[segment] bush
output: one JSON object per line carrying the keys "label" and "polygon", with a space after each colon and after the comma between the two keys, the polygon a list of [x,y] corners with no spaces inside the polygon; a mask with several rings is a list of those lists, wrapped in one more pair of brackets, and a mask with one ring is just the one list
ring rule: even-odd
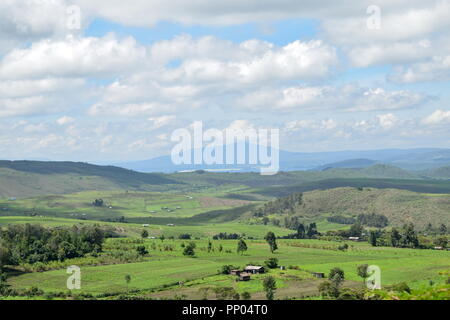
{"label": "bush", "polygon": [[148,254],[148,251],[147,251],[145,246],[139,246],[135,248],[137,249],[136,250],[139,255],[144,256]]}
{"label": "bush", "polygon": [[411,289],[410,288],[405,282],[401,282],[401,283],[394,284],[388,288],[390,289],[390,290],[398,292],[404,292],[411,293]]}
{"label": "bush", "polygon": [[191,242],[187,245],[186,245],[183,251],[183,255],[192,257],[195,256],[195,250],[196,246],[194,242]]}
{"label": "bush", "polygon": [[274,269],[278,267],[278,259],[276,258],[271,258],[267,260],[266,259],[265,264],[266,266],[271,269]]}
{"label": "bush", "polygon": [[231,270],[235,269],[239,269],[238,268],[232,265],[223,265],[220,270],[219,273],[224,274],[230,274]]}

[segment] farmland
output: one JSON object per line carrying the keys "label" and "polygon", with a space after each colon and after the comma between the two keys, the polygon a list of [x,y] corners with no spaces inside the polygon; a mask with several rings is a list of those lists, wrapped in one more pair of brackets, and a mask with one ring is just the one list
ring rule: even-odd
{"label": "farmland", "polygon": [[[261,183],[261,176],[249,173],[194,173],[152,176],[151,180],[138,174],[135,182],[128,181],[136,174],[121,170],[118,178],[102,168],[95,179],[108,179],[108,186],[95,185],[92,189],[39,194],[13,193],[18,197],[0,199],[0,228],[5,230],[12,225],[39,225],[52,229],[92,226],[107,231],[114,236],[106,239],[101,252],[58,261],[23,263],[7,266],[7,286],[22,297],[37,299],[45,297],[55,299],[73,297],[104,299],[222,299],[228,290],[242,296],[249,294],[252,299],[265,299],[263,280],[269,275],[275,279],[277,286],[276,299],[323,299],[318,287],[325,280],[313,277],[312,272],[323,273],[326,278],[332,268],[340,268],[346,275],[341,287],[351,290],[362,290],[363,282],[356,272],[359,265],[375,265],[380,268],[383,288],[405,282],[412,290],[423,290],[446,285],[450,269],[449,251],[433,249],[433,241],[439,240],[439,226],[450,224],[449,182],[444,180],[417,180],[415,176],[399,179],[348,178],[343,176],[356,173],[352,171],[340,171],[337,175],[342,177],[330,180],[334,173],[282,173]],[[401,228],[406,223],[413,223],[420,235],[421,248],[404,248],[388,246],[385,239],[378,247],[369,244],[367,236],[362,242],[352,241],[336,232],[350,232],[351,226],[329,218],[338,217],[357,219],[359,214],[376,214],[386,217],[389,225],[378,230],[387,238],[392,228]],[[219,271],[227,265],[242,269],[248,264],[265,265],[269,258],[276,258],[279,266],[263,274],[252,275],[250,281],[236,281],[236,277]],[[67,275],[66,268],[71,265],[80,266],[82,274],[81,290],[69,291],[66,287]],[[308,239],[296,239],[297,225],[293,228],[292,219],[308,226],[313,223],[318,231]],[[86,173],[78,166],[73,169],[62,166],[53,178]],[[272,254],[264,237],[271,231],[278,237],[278,249]],[[262,217],[255,212],[277,198],[280,208],[272,206]],[[299,202],[292,207],[286,206],[285,195],[296,195]],[[238,238],[245,240],[248,251],[237,253]],[[193,245],[195,253],[191,256],[184,253],[187,245]],[[32,287],[38,294],[27,294]],[[144,253],[136,254],[139,246]],[[365,233],[375,230],[366,227]]]}
{"label": "farmland", "polygon": [[[317,285],[319,281],[311,276],[312,271],[326,273],[335,266],[341,267],[345,272],[348,286],[361,286],[361,280],[356,273],[356,266],[366,263],[378,265],[381,269],[383,285],[407,281],[412,288],[418,288],[428,285],[430,280],[437,284],[445,282],[445,273],[449,269],[447,252],[409,249],[400,250],[392,248],[373,248],[364,243],[352,243],[349,250],[345,252],[337,251],[338,242],[311,240],[292,240],[280,241],[278,250],[275,255],[270,254],[266,242],[258,240],[248,240],[249,249],[243,256],[235,252],[237,241],[225,240],[212,240],[213,251],[207,252],[207,240],[195,240],[198,250],[195,258],[184,257],[180,246],[187,241],[177,240],[142,240],[150,254],[141,262],[100,266],[82,266],[83,283],[81,292],[97,295],[108,293],[115,296],[132,291],[134,295],[173,298],[177,295],[180,289],[178,282],[184,283],[180,290],[190,298],[198,297],[201,287],[234,286],[240,294],[245,291],[257,295],[262,293],[262,275],[256,276],[249,282],[236,283],[232,276],[218,275],[218,271],[222,265],[242,266],[248,263],[261,263],[272,256],[277,258],[280,264],[287,267],[286,271],[274,270],[268,272],[278,280],[280,292],[289,292],[298,298],[304,295],[317,295]],[[67,277],[65,269],[45,272],[27,273],[11,277],[9,283],[15,288],[25,288],[34,286],[39,282],[39,288],[47,292],[55,292],[66,291],[65,285]],[[123,240],[109,240],[106,246],[107,251],[119,245],[132,247],[136,245]],[[130,274],[133,278],[128,287],[124,279],[125,274]],[[163,247],[172,247],[175,251],[164,251]],[[223,247],[223,251],[218,253],[219,244]],[[297,269],[288,268],[293,266]]]}

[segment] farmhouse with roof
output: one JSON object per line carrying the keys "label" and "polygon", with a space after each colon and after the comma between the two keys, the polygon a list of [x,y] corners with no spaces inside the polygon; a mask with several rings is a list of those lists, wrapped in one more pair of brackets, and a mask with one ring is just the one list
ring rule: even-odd
{"label": "farmhouse with roof", "polygon": [[265,273],[265,270],[263,266],[254,266],[250,265],[245,267],[244,271],[249,273],[256,274],[261,273]]}

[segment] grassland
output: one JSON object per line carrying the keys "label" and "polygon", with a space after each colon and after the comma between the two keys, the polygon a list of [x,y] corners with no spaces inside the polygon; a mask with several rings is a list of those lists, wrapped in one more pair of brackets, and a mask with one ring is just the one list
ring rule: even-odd
{"label": "grassland", "polygon": [[[222,265],[230,264],[241,267],[248,263],[256,263],[261,264],[270,257],[276,257],[281,265],[298,267],[300,269],[272,270],[268,272],[277,279],[280,294],[298,298],[307,295],[317,294],[317,286],[320,281],[312,277],[310,271],[327,273],[332,267],[341,267],[345,272],[348,286],[361,286],[361,279],[357,276],[356,267],[360,264],[378,265],[382,271],[382,284],[386,285],[406,281],[412,288],[426,287],[431,279],[436,284],[442,283],[445,279],[441,274],[450,271],[450,257],[448,252],[424,250],[385,248],[374,248],[365,243],[350,243],[349,251],[343,252],[336,249],[342,243],[316,240],[287,240],[279,241],[279,250],[274,254],[270,254],[266,242],[258,240],[248,240],[249,249],[243,256],[235,252],[237,241],[225,240],[213,240],[213,251],[207,252],[207,240],[196,240],[196,258],[183,257],[181,243],[187,243],[181,240],[145,240],[144,244],[151,254],[142,262],[100,266],[82,266],[82,288],[81,292],[95,294],[109,293],[115,295],[132,291],[141,295],[172,298],[181,293],[192,298],[198,298],[200,288],[231,286],[241,293],[248,290],[255,298],[262,294],[262,281],[264,275],[253,276],[249,282],[235,282],[233,276],[219,275],[218,271]],[[9,283],[15,288],[28,288],[36,285],[46,292],[55,292],[66,291],[67,274],[64,269],[45,272],[20,274],[9,278]],[[109,239],[106,248],[122,243],[126,243],[126,239]],[[132,280],[128,286],[124,279],[127,274],[131,275]],[[173,247],[174,251],[164,251],[165,246]],[[185,284],[181,287],[178,284],[179,280]],[[223,251],[217,251],[221,244]],[[128,244],[132,249],[136,244]]]}

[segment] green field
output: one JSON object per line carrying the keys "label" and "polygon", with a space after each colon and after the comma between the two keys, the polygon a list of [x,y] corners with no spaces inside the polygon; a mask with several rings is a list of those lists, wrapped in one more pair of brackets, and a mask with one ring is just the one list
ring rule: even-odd
{"label": "green field", "polygon": [[[442,284],[446,279],[438,273],[450,272],[450,256],[448,252],[442,251],[384,248],[374,248],[365,243],[350,243],[350,248],[346,253],[335,249],[342,243],[316,240],[291,240],[279,241],[279,249],[275,254],[271,254],[266,243],[258,240],[248,241],[249,250],[243,255],[235,253],[237,241],[227,240],[212,240],[214,251],[209,254],[206,249],[207,241],[196,241],[198,250],[195,258],[183,257],[181,249],[182,240],[146,240],[145,244],[150,253],[144,262],[99,266],[82,266],[82,292],[95,294],[108,293],[118,294],[136,290],[142,295],[174,297],[179,290],[178,281],[184,282],[183,290],[195,297],[202,286],[236,286],[239,292],[248,291],[257,295],[263,291],[261,282],[263,275],[255,276],[248,282],[235,284],[233,276],[216,275],[222,265],[229,264],[242,267],[247,263],[262,263],[270,257],[277,257],[281,266],[298,266],[300,270],[272,270],[268,273],[275,276],[278,281],[280,292],[297,292],[296,297],[306,292],[313,293],[320,281],[312,278],[310,272],[327,272],[332,268],[337,266],[344,269],[349,286],[358,286],[361,280],[356,273],[356,267],[360,264],[378,265],[381,269],[383,285],[407,281],[412,288],[419,288],[427,285],[430,280]],[[64,269],[55,271],[28,273],[10,277],[9,282],[14,288],[24,288],[37,286],[47,292],[55,292],[66,291],[67,274]],[[158,250],[165,245],[174,247],[174,251],[167,252]],[[107,248],[124,241],[110,239]],[[133,277],[128,287],[124,279],[128,273]],[[216,251],[219,245],[223,246],[223,252]],[[156,249],[152,249],[152,243],[155,243]]]}
{"label": "green field", "polygon": [[[0,164],[0,177],[5,181],[15,181],[9,190],[4,183],[0,193],[5,197],[0,202],[0,229],[15,224],[39,224],[48,228],[96,225],[114,233],[115,237],[107,239],[100,254],[34,265],[22,264],[8,267],[8,283],[12,288],[21,291],[36,287],[48,294],[66,292],[67,266],[80,265],[82,272],[82,289],[73,293],[91,294],[100,299],[113,299],[126,297],[165,299],[217,299],[214,289],[230,287],[239,293],[249,292],[253,299],[265,299],[262,281],[267,275],[253,275],[249,282],[237,282],[235,276],[219,274],[218,270],[226,264],[241,268],[248,264],[263,265],[268,258],[276,257],[285,270],[273,269],[268,272],[277,280],[277,299],[319,299],[318,285],[323,281],[312,276],[312,272],[328,273],[332,268],[339,267],[345,271],[345,288],[362,288],[363,284],[356,271],[357,266],[363,264],[380,266],[383,286],[404,282],[414,289],[430,288],[430,283],[443,286],[450,273],[450,252],[443,250],[372,247],[368,242],[336,241],[328,238],[304,240],[278,240],[279,250],[272,254],[263,238],[270,230],[280,237],[291,235],[297,230],[285,228],[287,220],[295,217],[305,224],[316,223],[318,231],[323,234],[329,231],[348,230],[351,226],[327,221],[335,215],[355,218],[360,214],[381,214],[389,219],[387,230],[411,222],[422,232],[431,223],[435,228],[442,224],[450,224],[450,181],[418,179],[417,175],[388,167],[376,167],[358,170],[329,170],[317,172],[289,172],[266,178],[254,173],[187,173],[146,175],[121,169],[108,169],[82,164],[74,166],[64,163],[58,165],[52,175],[48,173],[49,167],[37,165],[26,170],[18,164],[11,168],[9,163]],[[253,212],[278,197],[289,195],[302,191],[301,203],[287,211],[275,207],[267,216],[267,222]],[[237,234],[245,239],[249,249],[242,255],[236,252],[237,240],[212,240],[218,233]],[[195,258],[183,256],[183,246],[192,241],[196,243]],[[149,252],[147,256],[137,256],[136,247],[143,244]],[[103,206],[93,206],[95,199],[103,199]],[[179,240],[179,235],[190,235],[191,240]],[[148,231],[148,239],[141,239],[142,230]],[[350,246],[347,250],[338,250],[345,242]],[[126,284],[125,275],[131,275],[131,282]],[[212,241],[212,251],[207,250],[208,241]],[[373,179],[378,175],[389,177],[382,179]],[[19,185],[27,188],[17,189]],[[41,299],[43,295],[32,298]]]}

